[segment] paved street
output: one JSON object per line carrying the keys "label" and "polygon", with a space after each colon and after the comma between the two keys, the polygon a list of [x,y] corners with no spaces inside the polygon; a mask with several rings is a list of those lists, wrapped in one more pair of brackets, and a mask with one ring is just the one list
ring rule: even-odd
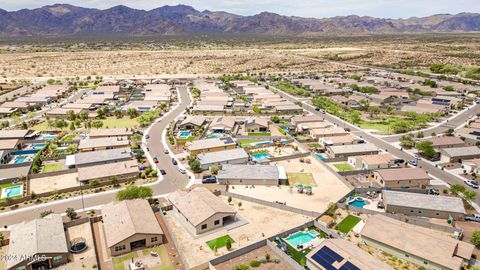
{"label": "paved street", "polygon": [[[327,113],[324,114],[315,110],[313,105],[303,102],[303,108],[311,113],[319,115],[325,118],[325,120],[329,121],[341,127],[348,127],[352,133],[374,144],[379,148],[384,150],[402,159],[407,160],[415,159],[413,156],[397,148],[390,143],[376,136],[372,135],[353,125],[334,116]],[[428,172],[429,174],[450,184],[454,184],[459,183],[470,189],[470,187],[466,186],[461,178],[435,167],[435,166],[423,160],[418,160],[418,167],[422,168]],[[270,85],[270,88],[278,91],[278,93],[288,100],[295,102],[301,100],[286,93],[281,90]],[[476,196],[475,204],[480,205],[480,196]],[[479,106],[477,105],[474,110],[479,110]],[[463,124],[463,121],[457,120]]]}
{"label": "paved street", "polygon": [[[171,158],[167,155],[163,154],[164,149],[161,143],[161,136],[163,131],[171,121],[173,121],[177,116],[183,112],[190,102],[190,98],[185,87],[181,87],[179,90],[182,102],[171,113],[167,115],[160,121],[153,125],[150,131],[150,138],[147,142],[147,146],[152,154],[152,156],[158,156],[159,162],[159,167],[164,169],[167,173],[162,181],[148,184],[153,190],[155,195],[162,195],[183,187],[188,183],[188,177],[178,172],[178,167],[171,164]],[[0,226],[6,226],[34,219],[40,217],[40,213],[44,211],[51,210],[56,213],[64,213],[66,208],[70,207],[80,211],[83,207],[81,197],[76,197],[33,206],[3,213],[0,214]],[[108,203],[115,200],[116,190],[111,190],[105,192],[94,194],[89,194],[84,196],[85,208],[88,208]]]}

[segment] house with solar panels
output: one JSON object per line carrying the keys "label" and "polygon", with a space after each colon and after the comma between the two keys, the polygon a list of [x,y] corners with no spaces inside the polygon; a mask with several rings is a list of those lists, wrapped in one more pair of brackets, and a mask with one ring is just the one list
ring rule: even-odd
{"label": "house with solar panels", "polygon": [[361,270],[391,270],[391,267],[361,249],[354,244],[344,239],[326,239],[306,256],[307,260],[306,264],[310,270]]}

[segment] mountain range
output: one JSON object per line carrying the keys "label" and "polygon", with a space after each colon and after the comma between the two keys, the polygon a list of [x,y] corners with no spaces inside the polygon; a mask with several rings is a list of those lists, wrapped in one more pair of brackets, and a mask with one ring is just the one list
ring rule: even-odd
{"label": "mountain range", "polygon": [[16,11],[6,11],[0,8],[0,37],[48,37],[71,36],[103,36],[107,35],[118,36],[146,36],[204,34],[208,33],[223,34],[248,34],[297,36],[344,35],[358,35],[400,33],[451,32],[467,32],[480,31],[480,14],[475,13],[443,14],[420,18],[414,17],[406,19],[389,19],[352,15],[318,19],[279,15],[274,13],[264,12],[251,16],[243,16],[221,11],[199,11],[190,6],[182,5],[161,7],[147,11],[130,8],[122,5],[103,10],[91,8],[86,8],[63,4],[56,4],[34,9],[24,9]]}

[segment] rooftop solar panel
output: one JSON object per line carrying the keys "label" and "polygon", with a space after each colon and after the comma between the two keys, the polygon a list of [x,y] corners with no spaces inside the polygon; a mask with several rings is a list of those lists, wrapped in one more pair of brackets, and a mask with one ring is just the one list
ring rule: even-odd
{"label": "rooftop solar panel", "polygon": [[322,251],[329,256],[335,260],[335,261],[340,262],[344,259],[344,258],[328,247],[326,246],[325,246],[321,248],[321,252]]}
{"label": "rooftop solar panel", "polygon": [[312,256],[312,259],[323,267],[327,270],[338,270],[334,267],[333,267],[332,263],[331,263],[327,261],[323,258],[321,253],[319,251]]}
{"label": "rooftop solar panel", "polygon": [[339,270],[360,270],[360,268],[359,268],[351,263],[352,262],[347,261],[349,262],[347,262],[343,265],[342,266]]}

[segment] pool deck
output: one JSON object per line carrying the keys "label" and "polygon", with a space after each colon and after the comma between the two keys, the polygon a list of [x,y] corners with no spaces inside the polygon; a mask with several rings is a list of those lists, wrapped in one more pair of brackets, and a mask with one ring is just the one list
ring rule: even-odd
{"label": "pool deck", "polygon": [[[3,188],[2,187],[1,194],[0,198],[2,199],[5,199],[9,197],[11,198],[21,196],[23,195],[23,185],[19,184],[20,185],[14,185],[9,187]],[[20,190],[19,194],[11,195],[13,196],[8,196],[7,191],[14,188],[16,188],[19,187],[20,189]]]}

